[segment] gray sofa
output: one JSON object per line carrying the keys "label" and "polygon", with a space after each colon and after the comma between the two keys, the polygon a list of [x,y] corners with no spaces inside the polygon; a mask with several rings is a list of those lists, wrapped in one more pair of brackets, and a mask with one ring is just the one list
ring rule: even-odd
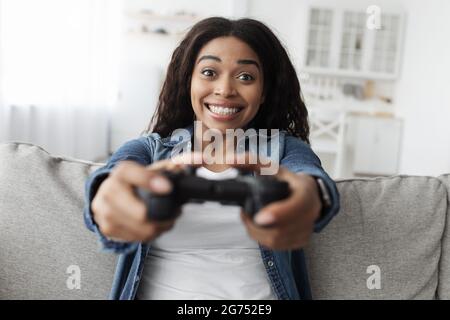
{"label": "gray sofa", "polygon": [[[341,194],[341,212],[321,233],[314,235],[306,251],[313,294],[316,299],[450,299],[450,271],[449,206],[450,174],[438,177],[398,176],[385,178],[338,180],[338,187]],[[39,147],[22,143],[0,144],[0,299],[106,299],[109,293],[116,261],[115,255],[101,251],[96,236],[85,228],[82,216],[85,178],[101,164],[53,156]]]}

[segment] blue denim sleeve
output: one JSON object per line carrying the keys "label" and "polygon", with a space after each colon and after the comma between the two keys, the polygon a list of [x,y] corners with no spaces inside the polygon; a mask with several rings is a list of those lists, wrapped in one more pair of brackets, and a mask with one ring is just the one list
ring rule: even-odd
{"label": "blue denim sleeve", "polygon": [[310,146],[298,138],[291,136],[286,136],[284,140],[284,151],[281,160],[280,165],[295,173],[302,172],[315,177],[320,177],[324,182],[330,194],[332,203],[331,207],[323,211],[320,217],[316,222],[314,228],[314,232],[320,232],[338,212],[340,207],[340,197],[335,183],[324,170],[321,165],[320,160],[310,147]]}
{"label": "blue denim sleeve", "polygon": [[111,156],[106,165],[96,170],[90,175],[85,184],[85,202],[83,214],[84,216],[84,221],[88,229],[94,232],[98,237],[104,251],[119,253],[129,253],[137,249],[139,243],[124,242],[114,241],[106,237],[100,232],[99,228],[93,219],[93,216],[91,208],[91,203],[100,185],[109,175],[112,169],[120,162],[125,160],[134,161],[143,165],[148,165],[152,163],[152,142],[149,137],[143,137],[126,142]]}

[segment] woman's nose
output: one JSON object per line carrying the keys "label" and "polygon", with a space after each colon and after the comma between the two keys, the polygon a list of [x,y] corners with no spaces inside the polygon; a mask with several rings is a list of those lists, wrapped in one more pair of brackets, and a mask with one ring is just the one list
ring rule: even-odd
{"label": "woman's nose", "polygon": [[213,92],[217,95],[220,95],[225,97],[232,96],[237,94],[237,92],[231,80],[229,79],[223,79],[219,81],[217,81],[217,84],[215,88],[215,92]]}

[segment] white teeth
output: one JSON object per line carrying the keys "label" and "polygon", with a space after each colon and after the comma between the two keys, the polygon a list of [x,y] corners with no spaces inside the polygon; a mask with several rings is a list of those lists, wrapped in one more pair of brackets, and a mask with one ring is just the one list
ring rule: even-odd
{"label": "white teeth", "polygon": [[230,115],[236,113],[240,111],[240,108],[231,108],[219,106],[209,105],[209,109],[214,113],[222,115]]}

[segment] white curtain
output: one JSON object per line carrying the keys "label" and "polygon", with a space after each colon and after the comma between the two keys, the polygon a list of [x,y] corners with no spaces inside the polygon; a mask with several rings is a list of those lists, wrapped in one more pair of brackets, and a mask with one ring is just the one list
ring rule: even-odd
{"label": "white curtain", "polygon": [[27,142],[39,145],[51,153],[88,160],[97,160],[106,157],[109,150],[109,112],[116,102],[118,94],[118,75],[120,56],[121,14],[121,0],[0,0],[0,142],[15,141]]}

